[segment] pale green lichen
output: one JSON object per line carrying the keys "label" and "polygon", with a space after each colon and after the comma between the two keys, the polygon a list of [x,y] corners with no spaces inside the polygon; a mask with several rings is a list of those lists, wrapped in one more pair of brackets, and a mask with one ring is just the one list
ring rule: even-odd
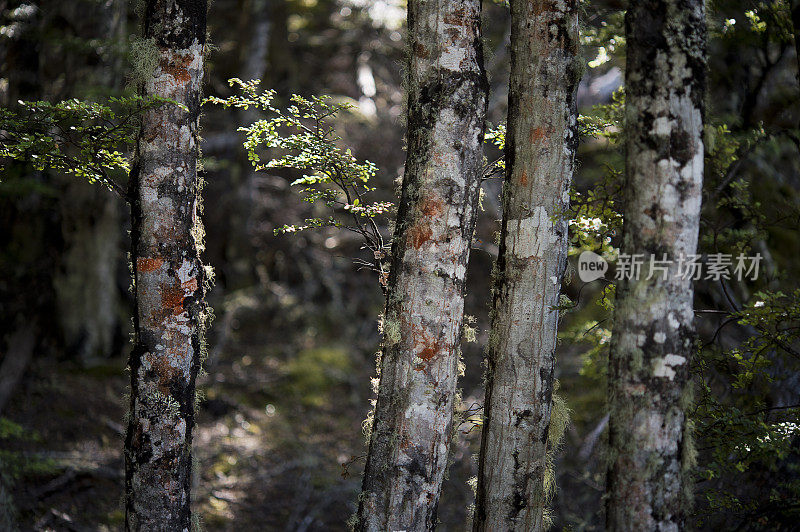
{"label": "pale green lichen", "polygon": [[[354,513],[346,520],[345,524],[349,530],[353,531],[357,529],[359,523],[358,514]],[[363,492],[359,495],[359,499],[362,499]]]}
{"label": "pale green lichen", "polygon": [[152,389],[147,389],[142,395],[143,402],[148,405],[149,405],[153,413],[157,415],[173,418],[178,416],[180,412],[180,404],[175,398],[170,395],[167,395],[158,390]]}
{"label": "pale green lichen", "polygon": [[464,341],[469,343],[473,343],[477,342],[477,330],[474,326],[477,320],[474,316],[465,315],[462,336]]}
{"label": "pale green lichen", "polygon": [[[561,443],[564,435],[569,424],[571,416],[571,410],[567,405],[565,399],[555,392],[552,396],[552,404],[548,437],[548,448],[555,451]],[[555,382],[554,389],[558,389],[558,381]]]}
{"label": "pale green lichen", "polygon": [[361,425],[362,433],[364,435],[366,443],[369,444],[371,437],[373,427],[374,423],[374,418],[376,401],[371,399],[371,407]]}
{"label": "pale green lichen", "polygon": [[191,514],[191,532],[203,532],[204,529],[202,523],[202,516],[196,512]]}
{"label": "pale green lichen", "polygon": [[384,317],[382,326],[384,335],[384,342],[387,347],[399,343],[401,339],[400,321],[393,316]]}
{"label": "pale green lichen", "polygon": [[[548,436],[546,463],[544,483],[546,500],[549,502],[554,494],[556,488],[554,466],[554,458],[555,454],[559,449],[571,417],[571,411],[567,405],[563,397],[555,393],[552,396],[552,403]],[[558,380],[554,385],[554,389],[558,389]]]}
{"label": "pale green lichen", "polygon": [[692,473],[697,463],[698,451],[695,444],[694,433],[695,428],[694,421],[688,418],[688,413],[693,402],[695,390],[693,385],[690,381],[684,389],[680,398],[680,407],[687,417],[684,421],[682,438],[681,461],[682,489],[682,501],[684,508],[689,509],[693,506],[694,500]]}
{"label": "pale green lichen", "polygon": [[152,76],[159,63],[159,51],[154,38],[147,38],[137,37],[131,40],[129,56],[131,65],[129,77],[129,82],[132,86],[137,87],[141,86],[144,82]]}
{"label": "pale green lichen", "polygon": [[472,476],[467,480],[467,484],[470,488],[472,490],[473,496],[477,496],[478,482],[478,477],[476,476]]}

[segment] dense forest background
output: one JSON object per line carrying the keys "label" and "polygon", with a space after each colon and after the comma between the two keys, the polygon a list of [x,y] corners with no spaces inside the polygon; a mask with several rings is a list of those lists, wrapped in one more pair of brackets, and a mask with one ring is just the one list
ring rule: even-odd
{"label": "dense forest background", "polygon": [[[216,317],[208,333],[193,451],[196,458],[194,504],[207,530],[341,530],[355,511],[366,449],[362,426],[370,409],[383,298],[378,275],[353,259],[367,259],[359,236],[333,227],[276,236],[275,229],[326,213],[302,200],[291,183],[303,173],[281,169],[254,173],[237,128],[260,118],[255,111],[205,105],[201,120],[205,242],[204,261],[215,269],[215,284],[207,297]],[[800,83],[797,30],[789,1],[720,0],[709,3],[709,84],[706,108],[706,170],[700,252],[763,255],[757,281],[701,280],[696,283],[697,356],[693,363],[696,466],[692,529],[795,529],[800,514],[799,335],[800,201]],[[132,309],[128,263],[129,212],[113,192],[75,177],[17,162],[4,165],[0,189],[0,449],[3,504],[13,504],[23,530],[117,530],[123,525],[122,461]],[[326,95],[353,106],[334,120],[341,144],[377,166],[375,199],[393,202],[404,162],[404,2],[397,0],[215,0],[208,15],[209,46],[203,94],[230,97],[229,78],[256,79],[277,91],[276,105],[287,106],[290,95]],[[581,17],[583,77],[578,92],[582,134],[574,183],[571,264],[565,280],[556,376],[571,417],[555,461],[557,491],[550,506],[556,529],[602,530],[605,465],[605,359],[614,305],[611,284],[582,284],[574,269],[576,255],[585,248],[614,256],[623,214],[618,212],[623,156],[618,140],[622,132],[625,1],[583,2]],[[20,101],[105,100],[132,92],[143,63],[136,6],[117,0],[0,2],[0,101],[9,109]],[[470,334],[465,335],[458,430],[438,512],[441,530],[464,530],[470,518],[483,397],[483,354],[487,339],[492,264],[498,254],[501,179],[486,179],[469,268],[466,307]],[[509,68],[507,7],[501,3],[483,2],[485,65],[490,79],[489,124],[505,122]],[[491,140],[485,146],[488,161],[502,154]],[[382,219],[381,231],[389,236],[389,220]]]}

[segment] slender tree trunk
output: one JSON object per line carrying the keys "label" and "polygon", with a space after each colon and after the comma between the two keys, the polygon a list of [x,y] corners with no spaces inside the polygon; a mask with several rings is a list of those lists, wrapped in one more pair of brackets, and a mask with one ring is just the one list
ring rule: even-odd
{"label": "slender tree trunk", "polygon": [[693,459],[684,406],[689,399],[689,361],[693,347],[693,283],[676,275],[679,257],[696,253],[698,235],[703,169],[703,101],[705,85],[705,16],[703,0],[649,0],[630,3],[626,18],[627,52],[626,83],[626,176],[622,254],[643,254],[646,260],[673,260],[666,277],[656,270],[649,280],[647,266],[639,277],[619,282],[609,364],[610,460],[608,475],[607,525],[609,530],[678,530],[684,527],[689,493],[687,470]]}
{"label": "slender tree trunk", "polygon": [[385,341],[380,368],[380,382],[358,516],[359,530],[429,530],[435,527],[437,506],[453,431],[452,422],[463,316],[464,284],[475,220],[480,179],[487,85],[482,58],[479,0],[448,1],[412,0],[408,6],[408,44],[409,48],[407,160],[394,240],[384,326]]}
{"label": "slender tree trunk", "polygon": [[117,285],[117,275],[121,249],[119,205],[115,196],[101,187],[76,180],[75,175],[60,178],[65,187],[61,203],[61,228],[65,246],[59,271],[54,280],[59,322],[67,351],[84,363],[110,356],[120,314],[120,295]]}
{"label": "slender tree trunk", "polygon": [[[258,176],[244,151],[240,149],[237,153],[239,172],[232,175],[234,193],[233,204],[229,218],[230,235],[227,241],[225,253],[229,264],[225,276],[226,287],[232,290],[247,286],[251,286],[256,282],[257,276],[252,258],[256,251],[253,244],[254,232],[258,222]],[[271,2],[267,0],[246,0],[242,2],[241,35],[248,36],[240,57],[241,78],[246,80],[261,79],[269,87],[269,81],[264,79],[267,67],[269,45],[272,33],[271,13],[272,9]],[[239,109],[239,123],[249,125],[263,117],[257,108]]]}
{"label": "slender tree trunk", "polygon": [[[120,293],[117,286],[117,277],[121,245],[120,206],[115,197],[107,190],[71,176],[58,176],[64,187],[60,204],[64,250],[61,260],[60,272],[55,276],[54,283],[60,328],[67,350],[84,362],[97,358],[104,358],[110,355],[120,316]],[[121,87],[121,60],[120,48],[124,38],[127,1],[112,0],[99,6],[101,23],[96,36],[106,40],[104,59],[105,66],[98,74],[96,80],[99,85],[116,93]],[[85,6],[78,16],[72,11],[73,18],[86,15]]]}
{"label": "slender tree trunk", "polygon": [[20,382],[32,358],[37,342],[37,324],[33,320],[23,324],[9,337],[6,349],[0,363],[0,414],[2,414],[14,391]]}
{"label": "slender tree trunk", "polygon": [[137,147],[136,167],[131,176],[132,222],[132,257],[134,264],[135,300],[135,343],[130,362],[132,380],[130,418],[126,440],[126,529],[177,531],[190,529],[190,491],[192,430],[194,422],[195,382],[200,363],[201,338],[205,310],[204,295],[205,273],[199,257],[201,230],[197,209],[200,193],[200,183],[197,173],[197,133],[206,28],[206,1],[147,0],[143,34],[158,64],[143,84],[143,94],[171,99],[182,105],[164,104],[144,115]]}
{"label": "slender tree trunk", "polygon": [[292,81],[294,77],[294,66],[290,50],[288,37],[289,33],[288,24],[290,14],[288,0],[270,0],[268,7],[270,13],[271,25],[268,48],[268,60],[270,68],[268,78],[272,87],[277,90],[278,95],[285,95],[293,85]]}
{"label": "slender tree trunk", "polygon": [[42,97],[42,82],[40,74],[40,62],[42,19],[42,12],[38,2],[26,2],[22,0],[13,0],[4,6],[2,23],[15,26],[14,31],[7,36],[2,44],[3,60],[0,66],[0,72],[7,81],[7,85],[2,90],[3,101],[2,105],[7,107],[15,105],[18,100],[35,100]]}
{"label": "slender tree trunk", "polygon": [[578,2],[511,0],[511,71],[506,152],[506,179],[503,194],[503,219],[499,255],[496,267],[492,321],[487,360],[487,381],[474,530],[542,530],[546,498],[544,483],[552,396],[558,312],[559,291],[566,264],[568,245],[568,224],[566,216],[577,141],[576,91],[578,83]]}
{"label": "slender tree trunk", "polygon": [[792,31],[796,54],[797,72],[797,78],[800,83],[800,0],[792,0],[789,4],[790,16],[792,23]]}

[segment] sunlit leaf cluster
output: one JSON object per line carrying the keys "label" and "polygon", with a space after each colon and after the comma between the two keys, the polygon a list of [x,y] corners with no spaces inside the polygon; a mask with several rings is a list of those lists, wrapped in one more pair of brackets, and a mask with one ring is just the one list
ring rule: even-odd
{"label": "sunlit leaf cluster", "polygon": [[[378,169],[370,161],[359,161],[348,148],[342,148],[332,122],[339,113],[349,109],[350,105],[333,103],[328,96],[303,97],[295,94],[291,96],[289,105],[285,110],[274,106],[275,90],[259,90],[260,80],[244,81],[232,78],[229,83],[238,93],[227,98],[209,97],[206,102],[242,109],[257,108],[265,117],[239,129],[245,136],[244,146],[255,169],[260,172],[278,168],[288,168],[306,172],[292,183],[306,202],[313,203],[321,202],[336,214],[322,218],[308,218],[301,224],[288,224],[276,229],[275,234],[292,233],[309,229],[329,226],[346,228],[362,235],[375,260],[367,265],[381,271],[388,249],[375,218],[388,215],[393,209],[392,203],[370,201],[369,195],[376,190],[370,183]],[[346,224],[337,214],[350,218]]]}

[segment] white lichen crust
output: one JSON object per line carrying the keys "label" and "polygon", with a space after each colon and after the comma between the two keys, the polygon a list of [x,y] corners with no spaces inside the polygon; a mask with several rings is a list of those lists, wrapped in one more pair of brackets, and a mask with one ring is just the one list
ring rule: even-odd
{"label": "white lichen crust", "polygon": [[626,177],[622,253],[652,255],[660,261],[664,255],[674,263],[666,278],[643,271],[639,279],[621,281],[617,288],[617,299],[609,365],[610,449],[608,480],[607,529],[612,530],[651,530],[670,531],[683,529],[687,510],[686,492],[692,455],[685,413],[689,382],[689,363],[693,346],[693,288],[691,282],[675,275],[676,259],[696,252],[700,214],[704,151],[702,142],[705,65],[705,17],[703,0],[648,0],[630,3],[626,18],[627,52],[626,83]]}
{"label": "white lichen crust", "polygon": [[155,61],[144,61],[154,67],[142,81],[141,94],[173,100],[149,111],[143,116],[134,169],[131,177],[132,221],[132,253],[135,295],[135,341],[130,363],[132,384],[130,414],[126,444],[126,528],[130,530],[189,531],[190,525],[191,432],[194,422],[194,388],[200,362],[200,350],[204,313],[204,291],[205,271],[199,257],[199,222],[197,208],[200,186],[197,170],[198,150],[197,135],[205,37],[206,6],[204,1],[150,0],[146,5],[144,34],[150,54],[155,54]]}
{"label": "white lichen crust", "polygon": [[578,2],[511,0],[511,70],[506,152],[506,178],[503,191],[503,220],[493,296],[492,324],[487,355],[487,385],[475,512],[472,526],[479,531],[544,529],[545,488],[558,314],[559,291],[566,264],[568,237],[567,209],[577,143],[576,91],[578,82]]}
{"label": "white lichen crust", "polygon": [[384,325],[385,342],[381,360],[379,389],[356,527],[360,530],[432,530],[436,522],[436,509],[445,472],[452,429],[460,341],[462,337],[464,284],[478,201],[487,83],[482,63],[479,0],[453,1],[411,0],[408,5],[409,48],[407,161],[394,239]]}

